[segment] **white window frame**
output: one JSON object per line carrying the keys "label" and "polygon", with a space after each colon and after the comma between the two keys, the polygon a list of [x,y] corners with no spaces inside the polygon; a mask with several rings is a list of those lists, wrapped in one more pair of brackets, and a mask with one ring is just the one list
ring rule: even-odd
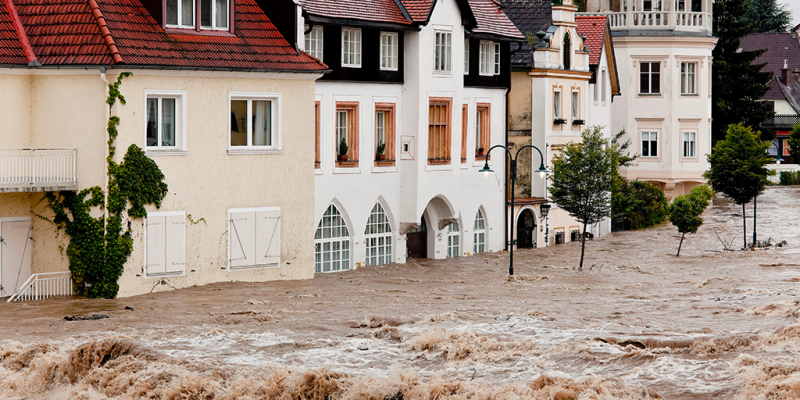
{"label": "white window frame", "polygon": [[[185,155],[187,152],[187,123],[186,90],[156,90],[146,89],[144,92],[144,129],[143,135],[144,137],[144,147],[147,155]],[[175,146],[147,146],[147,121],[148,123],[147,100],[151,98],[171,98],[176,100]],[[158,119],[157,128],[157,142],[161,143],[161,102],[159,100],[157,114]]]}
{"label": "white window frame", "polygon": [[[661,80],[662,70],[660,61],[640,61],[639,64],[639,80],[638,84],[639,88],[638,93],[640,95],[661,95]],[[648,78],[648,91],[646,92],[642,90],[641,77],[644,74],[646,74]],[[657,79],[659,83],[659,91],[654,93],[653,89],[654,75],[657,75]],[[648,70],[646,73],[642,71],[642,67],[644,64],[648,64]],[[659,71],[656,73],[653,72],[653,65],[659,65]]]}
{"label": "white window frame", "polygon": [[554,119],[558,119],[562,118],[562,114],[561,105],[562,107],[561,91],[557,90],[555,92],[554,90],[553,103],[553,111]]}
{"label": "white window frame", "polygon": [[342,27],[341,56],[341,63],[342,67],[355,68],[361,68],[362,58],[362,32],[360,28],[348,28]]}
{"label": "white window frame", "polygon": [[[324,30],[322,26],[317,25],[312,27],[310,31],[305,35],[305,52],[310,55],[315,57],[321,61],[323,61],[324,49]],[[308,25],[304,26],[304,31],[309,30]],[[315,46],[315,50],[311,50],[312,44],[316,45]]]}
{"label": "white window frame", "polygon": [[494,44],[494,75],[499,75],[501,71],[500,72],[501,62],[501,48],[500,43],[496,42]]}
{"label": "white window frame", "polygon": [[[225,0],[228,17],[226,22],[226,26],[222,27],[216,26],[217,14],[218,12],[216,2],[218,0],[210,0],[212,9],[211,16],[211,26],[202,26],[202,22],[198,21],[201,30],[229,31],[230,31],[232,13],[230,0]],[[205,0],[197,0],[199,3]]]}
{"label": "white window frame", "polygon": [[572,115],[572,119],[575,120],[581,119],[580,116],[580,92],[575,90],[574,90],[570,93],[572,93],[571,97]]}
{"label": "white window frame", "polygon": [[[641,158],[658,158],[660,153],[658,141],[659,131],[648,131],[644,130],[640,132],[641,138],[640,142]],[[655,142],[656,155],[651,154],[645,155],[644,148],[645,135],[647,135],[648,147],[648,153],[653,153],[650,151],[652,148],[651,142]],[[653,135],[655,135],[655,140],[652,139]]]}
{"label": "white window frame", "polygon": [[[315,236],[314,240],[315,248],[315,273],[331,273],[351,270],[353,260],[352,235],[349,234],[350,230],[344,217],[339,209],[335,204],[331,204],[326,209],[318,223],[315,229]],[[319,261],[320,268],[317,272],[317,253],[322,258],[324,254],[321,248],[328,242],[331,248],[330,252],[333,255],[336,250],[333,250],[334,244],[337,243],[341,246],[338,251],[341,258],[339,259],[340,265],[340,269],[336,270],[332,269],[334,260],[330,260],[331,264],[331,271],[323,271],[324,260]],[[342,224],[337,226],[331,225],[331,237],[327,238],[317,238],[316,233],[323,225],[324,219],[330,207],[334,207]],[[333,237],[333,231],[337,229],[345,229],[347,232],[347,236]],[[346,260],[347,268],[342,268],[341,265],[344,261],[342,260]],[[346,258],[342,255],[345,251],[348,253]],[[320,251],[316,251],[319,244]],[[346,249],[344,248],[346,243]]]}
{"label": "white window frame", "polygon": [[[380,37],[380,70],[397,71],[399,64],[398,51],[399,53],[399,36],[397,32],[381,32]],[[388,66],[384,66],[387,64],[388,60]]]}
{"label": "white window frame", "polygon": [[[228,104],[229,108],[227,112],[229,125],[228,130],[228,154],[281,154],[281,123],[282,93],[236,92],[229,92]],[[230,124],[231,104],[233,100],[247,101],[247,120],[252,121],[252,100],[266,100],[271,101],[272,131],[272,146],[256,146],[252,145],[252,123],[248,123],[248,130],[246,134],[248,144],[244,146],[231,146],[231,128]]]}
{"label": "white window frame", "polygon": [[[697,95],[697,62],[680,62],[681,70],[681,95]],[[691,71],[689,71],[689,67],[691,67]]]}
{"label": "white window frame", "polygon": [[[280,207],[255,207],[253,208],[236,208],[228,209],[227,219],[228,223],[228,242],[227,265],[227,271],[233,271],[275,268],[280,267],[282,259],[280,239],[281,239],[281,222],[282,216]],[[276,234],[278,240],[277,245],[279,252],[278,256],[273,255],[271,258],[277,258],[276,262],[265,263],[261,264],[256,263],[252,265],[232,267],[231,262],[233,246],[238,246],[240,238],[235,237],[238,233],[233,227],[235,223],[232,219],[234,214],[245,213],[255,213],[258,219],[258,213],[265,213],[263,212],[278,213],[277,224],[272,232],[266,231],[264,232],[273,241]],[[258,238],[258,230],[257,225],[253,233],[257,236],[253,239],[257,242],[262,238]],[[273,244],[269,242],[266,252],[269,252],[269,248]],[[254,251],[258,258],[258,247]],[[259,224],[257,219],[254,224]]]}
{"label": "white window frame", "polygon": [[447,226],[447,258],[458,257],[461,255],[461,242],[460,227],[457,221]]}
{"label": "white window frame", "polygon": [[492,41],[486,41],[482,40],[479,44],[479,74],[482,76],[491,76],[496,75],[495,54],[495,43]]}
{"label": "white window frame", "polygon": [[469,62],[470,52],[469,43],[469,39],[465,38],[464,41],[464,75],[469,75]]}
{"label": "white window frame", "polygon": [[697,133],[694,131],[684,131],[682,141],[682,158],[697,158]]}
{"label": "white window frame", "polygon": [[446,30],[434,29],[433,64],[434,62],[433,68],[434,74],[441,75],[448,75],[452,74],[452,30]]}
{"label": "white window frame", "polygon": [[[168,28],[193,29],[195,28],[196,8],[197,0],[191,0],[192,6],[192,17],[191,24],[184,24],[182,20],[182,0],[176,0],[177,6],[177,10],[176,10],[178,22],[177,24],[164,24]],[[168,7],[165,3],[165,11],[168,13],[166,9]],[[166,15],[165,20],[166,22]]]}
{"label": "white window frame", "polygon": [[779,152],[779,143],[778,139],[774,139],[769,142],[770,144],[769,148],[767,150],[767,155],[772,156],[777,156]]}
{"label": "white window frame", "polygon": [[[143,266],[144,278],[157,278],[169,276],[184,276],[186,272],[186,240],[185,223],[186,211],[157,211],[155,212],[148,212],[144,220],[143,238],[144,248]],[[181,241],[181,245],[183,249],[183,267],[180,272],[152,273],[149,271],[148,264],[148,253],[147,249],[148,231],[148,218],[165,217],[174,217],[179,216],[184,219],[184,233]],[[169,235],[165,235],[165,247],[169,245]]]}
{"label": "white window frame", "polygon": [[[394,238],[388,217],[382,204],[378,201],[371,211],[365,229],[366,265],[381,265],[394,262],[393,244]],[[383,255],[378,254],[381,249],[385,252]],[[381,263],[379,258],[383,258],[385,262]],[[384,229],[385,227],[385,232],[377,232]],[[373,232],[369,233],[372,227]],[[376,263],[371,262],[376,261]]]}
{"label": "white window frame", "polygon": [[[476,214],[475,220],[473,226],[473,254],[481,253],[486,251],[486,220],[480,208]],[[482,223],[483,227],[482,229],[479,225],[479,220]]]}

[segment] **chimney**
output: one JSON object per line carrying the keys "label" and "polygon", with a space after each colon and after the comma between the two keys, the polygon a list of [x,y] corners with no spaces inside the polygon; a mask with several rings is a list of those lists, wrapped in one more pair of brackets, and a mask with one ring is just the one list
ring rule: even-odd
{"label": "chimney", "polygon": [[785,59],[783,68],[781,70],[781,77],[784,84],[789,85],[789,74],[788,61],[789,60]]}

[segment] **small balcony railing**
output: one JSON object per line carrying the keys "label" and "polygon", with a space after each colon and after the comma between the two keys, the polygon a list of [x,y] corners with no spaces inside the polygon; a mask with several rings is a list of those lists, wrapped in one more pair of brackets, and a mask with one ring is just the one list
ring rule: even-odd
{"label": "small balcony railing", "polygon": [[693,31],[697,32],[704,31],[710,32],[712,28],[711,14],[704,12],[688,12],[671,10],[673,11],[639,11],[579,13],[579,15],[588,15],[607,16],[612,30],[664,29],[668,30],[689,31]]}
{"label": "small balcony railing", "polygon": [[16,301],[39,300],[57,296],[71,296],[73,293],[73,283],[71,278],[71,274],[68,270],[63,272],[33,274],[6,302]]}
{"label": "small balcony railing", "polygon": [[794,114],[777,114],[763,122],[761,125],[764,128],[770,129],[791,130],[795,126],[800,124],[800,115]]}
{"label": "small balcony railing", "polygon": [[77,185],[77,149],[39,148],[37,149],[0,149],[0,192],[61,190],[68,189]]}

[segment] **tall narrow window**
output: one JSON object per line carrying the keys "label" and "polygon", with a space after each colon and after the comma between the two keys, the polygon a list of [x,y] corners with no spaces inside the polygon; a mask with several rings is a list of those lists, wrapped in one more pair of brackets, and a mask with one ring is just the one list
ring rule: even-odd
{"label": "tall narrow window", "polygon": [[[479,103],[476,108],[476,155],[480,155],[480,153],[488,151],[490,147],[491,141],[491,104]],[[476,159],[483,159],[483,157],[476,157]]]}
{"label": "tall narrow window", "polygon": [[166,23],[167,27],[188,28],[194,28],[194,17],[195,13],[194,8],[194,0],[167,0],[166,5]]}
{"label": "tall narrow window", "polygon": [[206,29],[212,29],[217,30],[228,29],[229,23],[229,0],[200,0],[200,16],[201,28]]}
{"label": "tall narrow window", "polygon": [[561,93],[560,91],[556,91],[555,93],[554,91],[553,102],[553,107],[554,119],[558,119],[562,118],[561,109]]}
{"label": "tall narrow window", "polygon": [[361,29],[349,28],[342,28],[342,67],[361,68]]}
{"label": "tall narrow window", "polygon": [[681,94],[696,94],[696,67],[697,63],[691,62],[681,62]]}
{"label": "tall narrow window", "polygon": [[660,62],[640,62],[640,94],[660,94]]}
{"label": "tall narrow window", "polygon": [[348,229],[344,220],[338,210],[334,205],[330,205],[324,214],[318,225],[315,236],[315,272],[336,272],[350,269],[350,238]]}
{"label": "tall narrow window", "polygon": [[451,109],[452,99],[438,98],[431,98],[429,104],[429,124],[428,147],[428,163],[434,165],[439,165],[450,164],[451,130]]}
{"label": "tall narrow window", "polygon": [[473,228],[473,253],[480,253],[485,252],[485,245],[486,237],[485,222],[484,217],[480,209],[479,209],[476,215]]}
{"label": "tall narrow window", "polygon": [[641,132],[642,144],[641,151],[642,157],[658,157],[658,132],[650,132],[644,131]]}
{"label": "tall narrow window", "polygon": [[146,115],[145,135],[147,151],[159,152],[163,151],[172,152],[185,150],[184,139],[184,93],[180,91],[148,91],[146,93],[145,117]]}
{"label": "tall narrow window", "polygon": [[480,41],[480,64],[479,62],[480,70],[480,75],[494,75],[494,43],[490,41]]}
{"label": "tall narrow window", "polygon": [[601,70],[601,92],[600,94],[601,98],[601,102],[605,102],[606,100],[606,80],[605,75],[606,77],[606,72],[605,70]]}
{"label": "tall narrow window", "polygon": [[232,150],[241,149],[278,149],[278,122],[276,117],[278,113],[278,98],[273,96],[255,97],[241,97],[232,93],[230,103],[231,118],[230,139],[230,146]]}
{"label": "tall narrow window", "polygon": [[337,166],[356,166],[358,161],[359,136],[358,111],[358,102],[336,102],[336,124],[335,128],[336,136],[335,152],[338,163]]}
{"label": "tall narrow window", "polygon": [[389,223],[388,218],[381,204],[376,202],[370,214],[365,231],[366,241],[366,265],[380,265],[393,262],[392,253],[392,247],[393,237],[391,227]]}
{"label": "tall narrow window", "polygon": [[696,158],[696,132],[683,132],[683,158]]}
{"label": "tall narrow window", "polygon": [[571,42],[569,33],[565,32],[563,43],[563,67],[566,71],[570,69],[571,46]]}
{"label": "tall narrow window", "polygon": [[467,75],[469,74],[469,60],[470,54],[469,43],[469,39],[465,39],[464,42],[464,74]]}
{"label": "tall narrow window", "polygon": [[461,153],[461,163],[464,164],[467,162],[467,147],[468,147],[467,143],[468,121],[468,104],[462,104],[462,130]]}
{"label": "tall narrow window", "polygon": [[500,74],[500,58],[501,60],[500,51],[500,43],[494,43],[494,68],[493,72],[495,76]]}
{"label": "tall narrow window", "polygon": [[451,41],[452,37],[451,32],[441,31],[435,31],[434,56],[434,73],[447,74],[451,73]]}
{"label": "tall narrow window", "polygon": [[398,59],[399,37],[397,32],[381,32],[381,51],[380,55],[381,59],[381,64],[380,69],[383,70],[398,71]]}
{"label": "tall narrow window", "polygon": [[392,103],[375,103],[375,159],[377,163],[382,165],[386,163],[392,164],[395,160],[395,116],[396,104]]}
{"label": "tall narrow window", "polygon": [[460,256],[460,231],[458,222],[454,222],[448,226],[447,239],[447,257],[449,258],[456,257]]}
{"label": "tall narrow window", "polygon": [[315,105],[315,168],[320,168],[321,161],[320,156],[320,102],[316,100]]}
{"label": "tall narrow window", "polygon": [[[314,26],[305,36],[305,51],[309,54],[317,58],[322,61],[323,59],[323,47],[324,31],[322,26]],[[306,24],[306,30],[308,30],[308,26]]]}
{"label": "tall narrow window", "polygon": [[580,96],[579,92],[573,90],[572,95],[572,119],[575,120],[580,119],[580,99],[579,101]]}

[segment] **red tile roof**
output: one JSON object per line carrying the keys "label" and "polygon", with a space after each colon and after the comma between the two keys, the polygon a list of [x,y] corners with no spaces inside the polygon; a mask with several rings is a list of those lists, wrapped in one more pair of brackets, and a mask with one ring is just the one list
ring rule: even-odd
{"label": "red tile roof", "polygon": [[420,23],[424,23],[427,21],[429,14],[432,10],[433,0],[402,0],[403,5],[414,22]]}
{"label": "red tile roof", "polygon": [[524,39],[524,37],[513,23],[500,8],[499,4],[494,0],[468,0],[470,6],[476,19],[477,26],[470,32],[475,33],[483,33],[518,39]]}
{"label": "red tile roof", "polygon": [[[166,33],[137,0],[14,0],[37,59],[44,65],[52,64],[107,65],[119,64],[135,66],[192,67],[205,68],[283,70],[296,71],[321,71],[328,67],[305,53],[298,54],[280,34],[277,29],[253,0],[236,0],[235,5],[235,36]],[[0,47],[0,57],[12,54]],[[90,4],[96,1],[97,7],[94,13]],[[105,36],[102,28],[104,24],[108,26]],[[7,13],[0,12],[0,22]],[[113,56],[117,51],[118,55],[116,62]]]}
{"label": "red tile roof", "polygon": [[6,4],[5,0],[0,0],[0,64],[27,64],[28,60],[26,56],[9,10]]}
{"label": "red tile roof", "polygon": [[575,20],[577,24],[577,33],[586,36],[585,44],[590,48],[590,65],[598,65],[600,61],[600,57],[602,52],[606,32],[607,22],[607,16],[584,16],[576,15]]}
{"label": "red tile roof", "polygon": [[302,7],[310,14],[333,18],[354,19],[359,20],[394,23],[405,25],[410,25],[411,23],[404,15],[394,0],[300,0]]}

